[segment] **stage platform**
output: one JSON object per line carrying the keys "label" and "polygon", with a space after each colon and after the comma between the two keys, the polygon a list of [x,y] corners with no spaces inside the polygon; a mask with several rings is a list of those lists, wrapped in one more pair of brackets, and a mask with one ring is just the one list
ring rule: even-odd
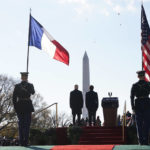
{"label": "stage platform", "polygon": [[28,147],[14,146],[0,146],[0,150],[150,150],[150,146],[146,146],[134,145],[64,145],[60,146],[56,145],[58,146],[32,146]]}

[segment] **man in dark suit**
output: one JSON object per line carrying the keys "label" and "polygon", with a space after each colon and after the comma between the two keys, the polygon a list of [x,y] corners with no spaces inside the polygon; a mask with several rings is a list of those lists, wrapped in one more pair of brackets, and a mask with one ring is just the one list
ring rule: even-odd
{"label": "man in dark suit", "polygon": [[99,103],[98,102],[98,97],[97,93],[93,91],[94,87],[92,84],[89,88],[90,90],[90,91],[86,93],[86,106],[88,110],[89,120],[89,126],[93,125],[92,124],[92,120],[94,123],[94,127],[96,124],[96,112],[98,108]]}
{"label": "man in dark suit", "polygon": [[80,125],[80,117],[82,112],[83,102],[83,97],[82,92],[78,90],[78,85],[75,85],[74,88],[74,90],[70,92],[70,108],[72,109],[73,121],[73,125],[75,125],[75,118],[77,114],[78,120],[78,125]]}
{"label": "man in dark suit", "polygon": [[15,85],[14,91],[13,94],[13,100],[14,108],[17,114],[18,119],[19,131],[19,137],[20,145],[23,146],[27,146],[28,144],[29,132],[31,121],[31,113],[35,111],[34,110],[31,99],[30,98],[31,94],[34,94],[35,92],[33,84],[29,83],[28,82],[28,73],[26,72],[22,72],[21,75],[21,79],[22,79],[21,83]]}
{"label": "man in dark suit", "polygon": [[135,114],[136,125],[137,129],[137,135],[139,142],[140,145],[148,145],[148,140],[150,124],[150,118],[149,120],[150,114],[150,100],[149,96],[150,92],[150,83],[146,81],[145,80],[145,71],[142,70],[137,72],[139,80],[139,81],[132,85],[131,92],[131,105],[132,109]]}

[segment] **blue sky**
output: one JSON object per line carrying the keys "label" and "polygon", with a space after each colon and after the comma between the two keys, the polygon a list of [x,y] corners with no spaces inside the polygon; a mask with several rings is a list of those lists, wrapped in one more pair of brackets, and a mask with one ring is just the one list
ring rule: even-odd
{"label": "blue sky", "polygon": [[[124,101],[127,100],[127,109],[131,111],[130,102],[130,90],[133,83],[137,81],[136,71],[141,69],[141,35],[140,23],[141,7],[141,0],[12,0],[6,0],[1,2],[0,9],[0,17],[1,21],[0,34],[1,48],[0,63],[1,73],[19,79],[20,77],[20,72],[26,70],[26,63],[29,19],[29,9],[32,8],[32,16],[39,21],[52,36],[67,49],[70,55],[70,64],[69,66],[50,58],[46,53],[33,47],[30,47],[29,76],[29,81],[33,83],[36,89],[43,97],[47,104],[58,102],[59,112],[64,112],[71,114],[69,106],[69,94],[72,89],[73,91],[74,84],[79,84],[79,89],[82,90],[82,58],[86,49],[90,63],[90,83],[94,85],[95,89],[98,93],[100,106],[97,115],[103,116],[102,115],[101,99],[108,96],[108,92],[111,91],[115,97],[119,98],[119,105],[118,113],[122,115]],[[150,22],[150,0],[143,0],[144,6],[147,16],[148,21]]]}

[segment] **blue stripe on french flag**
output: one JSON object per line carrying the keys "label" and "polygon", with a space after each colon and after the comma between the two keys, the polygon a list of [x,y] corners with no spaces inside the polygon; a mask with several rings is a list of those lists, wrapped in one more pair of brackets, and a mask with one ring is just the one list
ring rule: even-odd
{"label": "blue stripe on french flag", "polygon": [[55,59],[64,63],[68,65],[69,65],[69,54],[66,49],[53,38],[40,23],[36,20],[30,15],[30,20],[29,37],[29,46],[34,46],[38,48],[39,49],[43,50],[47,52],[51,58]]}

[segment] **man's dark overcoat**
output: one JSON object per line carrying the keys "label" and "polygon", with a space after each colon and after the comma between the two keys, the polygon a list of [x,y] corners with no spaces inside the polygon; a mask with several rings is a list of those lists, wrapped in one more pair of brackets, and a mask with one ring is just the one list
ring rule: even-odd
{"label": "man's dark overcoat", "polygon": [[81,91],[77,90],[72,90],[74,91],[70,92],[70,107],[72,110],[72,114],[81,114],[82,113],[83,101],[83,96]]}
{"label": "man's dark overcoat", "polygon": [[90,91],[86,93],[86,106],[89,112],[96,112],[96,111],[98,108],[99,103],[98,102],[98,97],[97,92],[91,91]]}

